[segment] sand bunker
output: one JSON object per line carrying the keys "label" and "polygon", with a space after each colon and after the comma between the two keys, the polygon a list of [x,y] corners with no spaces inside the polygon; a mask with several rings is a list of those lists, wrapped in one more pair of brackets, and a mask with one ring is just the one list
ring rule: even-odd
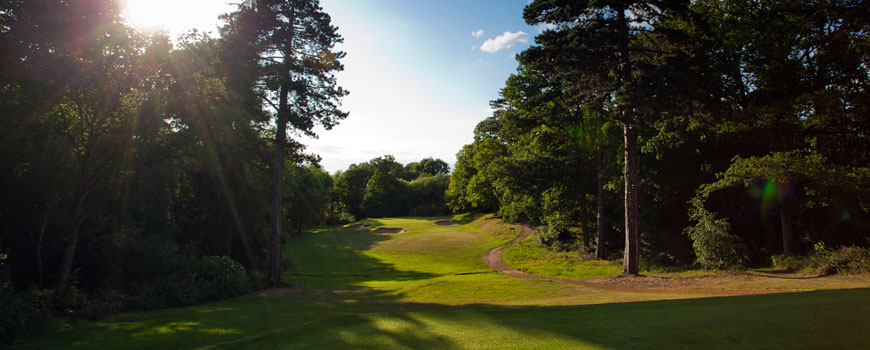
{"label": "sand bunker", "polygon": [[439,220],[434,223],[437,225],[457,225],[457,223],[451,220]]}
{"label": "sand bunker", "polygon": [[366,230],[370,228],[370,225],[364,224],[358,224],[356,225],[350,226],[345,228],[345,229],[356,230]]}
{"label": "sand bunker", "polygon": [[379,228],[373,231],[374,233],[383,234],[397,234],[406,232],[406,230],[402,228]]}

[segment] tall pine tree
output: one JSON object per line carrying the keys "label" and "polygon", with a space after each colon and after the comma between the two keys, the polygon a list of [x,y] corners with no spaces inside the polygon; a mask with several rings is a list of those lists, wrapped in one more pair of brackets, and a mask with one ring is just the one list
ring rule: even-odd
{"label": "tall pine tree", "polygon": [[655,30],[655,24],[672,9],[686,8],[687,2],[682,0],[638,1],[607,0],[599,1],[535,0],[524,9],[524,19],[531,25],[545,24],[551,27],[536,37],[536,45],[523,52],[520,57],[521,62],[532,68],[562,79],[569,93],[575,93],[589,104],[603,103],[611,107],[615,116],[623,125],[624,133],[625,225],[626,237],[623,275],[638,275],[639,255],[638,200],[638,156],[637,152],[638,126],[644,119],[652,116],[647,106],[648,101],[656,97],[654,86],[662,82],[652,82],[644,74],[654,64],[655,56],[643,39]]}
{"label": "tall pine tree", "polygon": [[[252,31],[256,33],[251,48],[257,52],[258,67],[257,76],[260,83],[256,86],[262,98],[262,105],[273,118],[276,127],[272,165],[272,205],[269,268],[268,278],[273,283],[280,282],[280,275],[282,223],[285,219],[283,204],[285,161],[287,157],[288,127],[296,135],[316,136],[313,129],[318,124],[329,130],[349,114],[339,110],[340,99],[349,93],[338,85],[334,74],[344,69],[339,60],[345,56],[344,52],[333,51],[334,46],[342,41],[336,27],[332,25],[330,16],[323,11],[317,0],[261,0],[242,7],[238,12],[228,16],[230,24],[255,26],[231,31],[243,35],[249,35]],[[299,145],[294,142],[288,142],[292,145]]]}

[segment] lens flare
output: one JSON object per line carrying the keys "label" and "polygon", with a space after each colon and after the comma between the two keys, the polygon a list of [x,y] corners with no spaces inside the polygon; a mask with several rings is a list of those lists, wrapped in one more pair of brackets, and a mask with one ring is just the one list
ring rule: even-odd
{"label": "lens flare", "polygon": [[785,182],[772,178],[768,178],[766,181],[757,183],[749,187],[748,194],[752,199],[761,199],[761,206],[763,211],[766,212],[775,206],[789,201],[793,195],[795,185],[789,182]]}

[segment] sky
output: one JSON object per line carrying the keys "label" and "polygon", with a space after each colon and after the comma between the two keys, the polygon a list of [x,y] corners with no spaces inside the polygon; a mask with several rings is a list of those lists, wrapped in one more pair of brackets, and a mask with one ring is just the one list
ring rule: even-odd
{"label": "sky", "polygon": [[[321,155],[321,166],[331,173],[346,169],[351,163],[361,163],[383,155],[392,155],[403,164],[429,157],[439,158],[451,164],[455,164],[455,155],[463,145],[472,142],[474,125],[490,115],[489,101],[497,98],[499,90],[518,65],[514,55],[531,45],[540,29],[526,25],[522,18],[522,10],[529,0],[321,0],[320,4],[331,17],[345,41],[336,48],[347,53],[343,61],[346,70],[338,74],[338,83],[351,93],[342,100],[342,108],[350,113],[349,117],[331,130],[316,129],[319,139],[300,137],[300,141],[308,146],[307,152]],[[225,0],[128,0],[128,12],[132,21],[142,26],[162,25],[173,36],[193,27],[201,31],[213,31],[218,15],[232,8]],[[148,21],[143,19],[151,10],[158,10]],[[178,18],[166,17],[169,12]]]}

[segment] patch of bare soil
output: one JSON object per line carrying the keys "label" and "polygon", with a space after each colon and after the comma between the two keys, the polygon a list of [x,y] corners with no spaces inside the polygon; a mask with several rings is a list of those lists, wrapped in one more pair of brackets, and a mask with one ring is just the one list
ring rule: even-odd
{"label": "patch of bare soil", "polygon": [[371,226],[367,224],[359,224],[351,226],[345,228],[345,229],[354,230],[358,231],[365,230],[369,229]]}
{"label": "patch of bare soil", "polygon": [[435,222],[436,225],[449,226],[453,225],[457,225],[457,223],[452,220],[439,220]]}
{"label": "patch of bare soil", "polygon": [[406,232],[406,230],[402,228],[378,228],[373,231],[374,233],[381,234],[397,234]]}

